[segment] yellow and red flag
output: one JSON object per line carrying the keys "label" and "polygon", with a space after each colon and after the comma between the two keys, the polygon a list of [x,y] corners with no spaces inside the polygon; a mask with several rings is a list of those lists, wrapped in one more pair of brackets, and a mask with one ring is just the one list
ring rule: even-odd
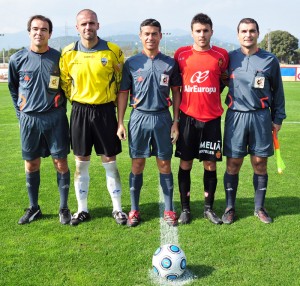
{"label": "yellow and red flag", "polygon": [[284,169],[286,168],[286,167],[282,159],[280,150],[280,146],[278,138],[278,135],[276,129],[273,128],[273,141],[275,152],[276,162],[277,166],[277,170],[279,174],[282,174]]}

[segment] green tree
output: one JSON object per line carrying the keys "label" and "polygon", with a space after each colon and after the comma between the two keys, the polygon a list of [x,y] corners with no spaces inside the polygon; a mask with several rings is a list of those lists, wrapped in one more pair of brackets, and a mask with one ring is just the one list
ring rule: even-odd
{"label": "green tree", "polygon": [[300,64],[300,48],[299,48],[295,51],[297,55],[297,59],[295,63],[298,64]]}
{"label": "green tree", "polygon": [[10,56],[16,52],[24,48],[23,46],[22,48],[16,49],[11,49],[7,50],[3,49],[1,52],[0,63],[3,63],[3,59],[5,63],[8,63],[9,61]]}
{"label": "green tree", "polygon": [[298,48],[298,44],[299,40],[296,37],[285,31],[277,30],[278,31],[273,31],[265,35],[264,39],[260,42],[259,46],[264,49],[269,50],[270,48],[270,52],[271,52],[276,55],[280,62],[285,63],[293,63],[291,62],[297,63],[299,60],[299,55],[296,51]]}

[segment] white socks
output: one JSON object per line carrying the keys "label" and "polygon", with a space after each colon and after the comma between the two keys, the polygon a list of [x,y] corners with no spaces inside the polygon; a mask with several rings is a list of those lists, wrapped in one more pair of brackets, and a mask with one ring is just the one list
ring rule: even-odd
{"label": "white socks", "polygon": [[[89,171],[90,161],[80,161],[75,158],[76,166],[76,170],[74,176],[74,182],[75,192],[78,204],[78,213],[83,211],[88,212],[88,200],[89,184],[90,180]],[[102,163],[102,164],[106,171],[106,176],[107,188],[111,197],[112,202],[113,206],[113,211],[122,211],[121,200],[121,196],[122,192],[121,185],[120,176],[117,168],[116,161],[106,163]]]}
{"label": "white socks", "polygon": [[117,168],[116,161],[112,161],[114,162],[102,163],[102,164],[106,171],[106,176],[107,188],[110,194],[113,206],[113,211],[122,211],[121,201],[121,197],[122,191],[120,177],[119,172]]}
{"label": "white socks", "polygon": [[75,192],[78,204],[78,213],[82,212],[83,211],[88,212],[87,200],[88,196],[89,186],[90,177],[89,176],[89,170],[90,161],[80,161],[76,159],[75,158],[76,166],[76,170],[74,176],[74,182]]}

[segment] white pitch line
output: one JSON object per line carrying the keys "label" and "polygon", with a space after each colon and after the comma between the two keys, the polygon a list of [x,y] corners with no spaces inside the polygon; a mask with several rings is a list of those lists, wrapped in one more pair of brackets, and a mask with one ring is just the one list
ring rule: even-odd
{"label": "white pitch line", "polygon": [[174,244],[179,246],[178,235],[178,229],[179,228],[170,226],[164,221],[163,216],[164,218],[164,206],[165,208],[163,192],[161,188],[161,186],[160,185],[158,189],[159,191],[159,201],[160,221],[160,239],[161,245],[168,244]]}
{"label": "white pitch line", "polygon": [[[178,228],[170,226],[165,222],[163,218],[164,214],[164,205],[165,207],[164,200],[163,192],[160,185],[158,189],[159,193],[159,200],[160,222],[160,241],[161,245],[168,244],[174,244],[179,246],[178,232]],[[187,285],[193,282],[197,278],[188,268],[188,257],[187,260],[187,268],[182,276],[173,281],[167,280],[163,278],[158,277],[153,271],[154,270],[149,270],[149,274],[150,278],[154,284],[161,286],[175,285],[176,286]]]}
{"label": "white pitch line", "polygon": [[20,124],[18,123],[0,123],[1,126],[15,126],[13,125],[17,126]]}

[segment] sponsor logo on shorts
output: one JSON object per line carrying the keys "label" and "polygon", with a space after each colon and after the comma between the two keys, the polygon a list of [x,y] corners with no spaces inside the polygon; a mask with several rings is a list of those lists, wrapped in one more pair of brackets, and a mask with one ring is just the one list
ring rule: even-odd
{"label": "sponsor logo on shorts", "polygon": [[217,159],[221,158],[221,143],[220,141],[216,142],[205,141],[200,144],[200,149],[199,154],[206,154],[216,156]]}
{"label": "sponsor logo on shorts", "polygon": [[221,149],[221,145],[220,141],[216,142],[206,141],[202,142],[201,141],[200,148],[212,150],[219,150]]}
{"label": "sponsor logo on shorts", "polygon": [[221,158],[222,154],[220,150],[216,152],[216,158],[219,159]]}

